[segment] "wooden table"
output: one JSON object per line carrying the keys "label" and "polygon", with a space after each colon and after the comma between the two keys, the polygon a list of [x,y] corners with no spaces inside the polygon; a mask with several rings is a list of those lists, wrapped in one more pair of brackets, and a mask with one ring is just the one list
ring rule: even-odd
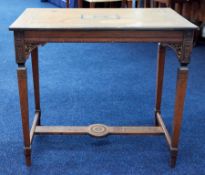
{"label": "wooden table", "polygon": [[[19,91],[21,113],[23,130],[25,157],[27,165],[31,165],[31,146],[34,135],[39,134],[88,134],[95,137],[102,137],[111,134],[119,134],[128,135],[139,134],[164,135],[168,144],[171,154],[171,167],[175,166],[178,149],[179,138],[183,112],[184,101],[186,90],[188,74],[188,65],[190,61],[190,56],[192,49],[193,32],[197,27],[183,18],[174,11],[170,9],[26,9],[20,17],[10,26],[10,30],[14,31],[15,48],[16,54],[17,72]],[[41,117],[39,83],[38,60],[38,46],[53,42],[86,42],[90,43],[95,42],[155,42],[159,43],[158,48],[156,94],[155,117],[155,126],[108,126],[101,124],[95,124],[88,126],[42,126],[40,121]],[[171,47],[176,54],[179,64],[177,75],[176,92],[173,122],[173,133],[170,135],[164,124],[161,113],[161,103],[163,84],[163,79],[166,47]],[[29,117],[26,62],[31,52],[35,101],[35,114],[33,123],[31,129],[29,129]]]}

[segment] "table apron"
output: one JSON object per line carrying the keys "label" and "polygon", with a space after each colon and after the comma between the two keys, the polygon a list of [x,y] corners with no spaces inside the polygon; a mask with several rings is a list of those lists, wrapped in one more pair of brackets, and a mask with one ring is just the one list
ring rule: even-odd
{"label": "table apron", "polygon": [[28,30],[24,31],[24,41],[29,43],[48,42],[92,42],[126,42],[171,42],[178,43],[183,41],[184,37],[184,31],[174,31],[170,30],[166,31],[144,31],[116,30],[118,31],[110,30],[85,30],[81,31],[77,30],[61,31],[55,30],[57,31],[43,31],[37,30],[27,31]]}

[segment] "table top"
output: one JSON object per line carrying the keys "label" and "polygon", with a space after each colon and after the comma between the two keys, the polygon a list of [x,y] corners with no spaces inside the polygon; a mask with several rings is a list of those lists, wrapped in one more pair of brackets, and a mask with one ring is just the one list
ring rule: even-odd
{"label": "table top", "polygon": [[140,30],[164,30],[191,29],[195,29],[198,27],[181,16],[173,10],[169,8],[154,8],[140,9],[142,8],[134,9],[123,8],[113,9],[102,9],[96,8],[92,9],[75,9],[43,8],[29,8],[24,11],[16,21],[10,26],[9,30],[53,30],[86,29],[108,29],[121,30],[125,29]]}

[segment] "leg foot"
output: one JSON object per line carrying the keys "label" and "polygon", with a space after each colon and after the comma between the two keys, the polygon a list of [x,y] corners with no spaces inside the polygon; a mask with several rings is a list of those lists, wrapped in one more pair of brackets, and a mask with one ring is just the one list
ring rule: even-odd
{"label": "leg foot", "polygon": [[37,120],[37,125],[40,126],[41,124],[41,111],[38,111],[39,115],[38,122]]}
{"label": "leg foot", "polygon": [[155,126],[159,126],[159,123],[157,119],[157,111],[155,111]]}
{"label": "leg foot", "polygon": [[176,165],[177,156],[178,150],[176,149],[172,149],[171,151],[170,164],[171,168],[174,168]]}
{"label": "leg foot", "polygon": [[31,166],[31,147],[25,147],[24,150],[25,158],[26,164],[27,166]]}

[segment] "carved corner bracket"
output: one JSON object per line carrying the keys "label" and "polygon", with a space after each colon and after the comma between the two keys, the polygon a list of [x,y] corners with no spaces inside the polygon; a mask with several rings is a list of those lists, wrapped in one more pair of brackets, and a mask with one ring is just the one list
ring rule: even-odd
{"label": "carved corner bracket", "polygon": [[27,59],[32,51],[38,47],[38,46],[45,45],[45,43],[27,43],[24,45],[25,53],[25,58]]}
{"label": "carved corner bracket", "polygon": [[189,64],[190,60],[190,56],[192,51],[192,45],[185,45],[182,43],[163,43],[163,46],[169,47],[170,48],[175,52],[178,59],[181,65],[182,64]]}
{"label": "carved corner bracket", "polygon": [[16,32],[14,33],[15,37],[15,42],[16,58],[16,62],[19,64],[24,64],[28,58],[31,52],[40,45],[43,45],[47,43],[43,42],[25,42],[24,33],[22,32]]}
{"label": "carved corner bracket", "polygon": [[181,58],[182,60],[183,49],[183,45],[180,43],[165,43],[167,44],[163,44],[163,45],[172,49],[173,49],[173,50],[176,54],[176,55],[180,62]]}
{"label": "carved corner bracket", "polygon": [[16,43],[16,62],[19,63],[25,63],[29,56],[32,51],[38,47],[45,44],[46,43],[22,43],[24,44],[20,43],[23,45],[17,45]]}
{"label": "carved corner bracket", "polygon": [[188,31],[190,32],[185,32],[184,34],[184,38],[182,42],[174,43],[169,42],[167,43],[163,43],[163,46],[168,47],[170,47],[175,52],[178,59],[181,65],[182,64],[189,64],[190,62],[190,57],[192,52],[193,44],[193,31]]}

